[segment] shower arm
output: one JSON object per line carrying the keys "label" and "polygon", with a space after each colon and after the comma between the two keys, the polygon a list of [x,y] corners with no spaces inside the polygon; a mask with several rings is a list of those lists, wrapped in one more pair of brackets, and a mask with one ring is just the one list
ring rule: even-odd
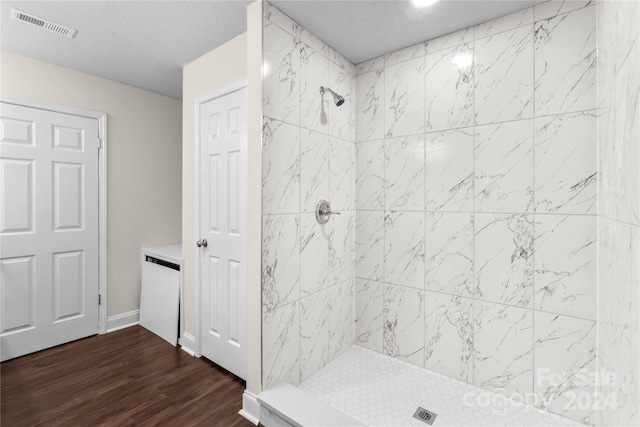
{"label": "shower arm", "polygon": [[325,91],[330,93],[333,97],[336,97],[337,95],[333,90],[327,87],[321,86],[320,87],[320,92],[323,96],[325,92]]}

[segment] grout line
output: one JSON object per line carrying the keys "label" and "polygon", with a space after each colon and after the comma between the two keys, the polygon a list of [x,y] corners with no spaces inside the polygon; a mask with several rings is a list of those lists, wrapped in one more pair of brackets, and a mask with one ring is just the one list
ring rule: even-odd
{"label": "grout line", "polygon": [[[601,317],[600,293],[601,247],[601,238],[602,216],[600,200],[601,196],[600,186],[601,184],[601,166],[600,151],[601,147],[600,130],[600,114],[597,114],[596,121],[596,169],[597,173],[596,196],[596,265],[595,272],[596,276],[595,285],[596,314],[595,335],[595,368],[596,372],[601,372],[601,330],[600,323],[602,322]],[[600,83],[599,45],[600,32],[599,27],[600,4],[596,10],[596,75],[595,79],[596,93],[596,106],[600,107]],[[602,380],[601,376],[597,374],[594,395],[604,389],[601,384]],[[599,418],[596,413],[595,419]]]}
{"label": "grout line", "polygon": [[[382,69],[384,74],[382,80],[382,102],[383,152],[383,163],[382,167],[383,177],[383,212],[382,235],[382,280],[386,280],[386,211],[384,210],[386,207],[386,169],[385,165],[386,161],[385,157],[386,151],[386,88],[387,71],[386,62],[383,57],[383,65]],[[382,333],[381,354],[385,354],[385,316],[386,294],[386,286],[383,281],[382,286],[382,308],[381,319],[382,323],[381,327]]]}
{"label": "grout line", "polygon": [[535,369],[535,344],[536,340],[535,327],[535,296],[536,294],[535,273],[536,263],[535,265],[536,223],[536,179],[536,121],[535,112],[537,111],[536,98],[536,71],[536,51],[535,28],[535,7],[533,13],[534,24],[531,37],[533,38],[532,59],[533,69],[532,104],[533,113],[532,124],[532,139],[533,143],[532,152],[533,159],[532,184],[533,188],[532,201],[532,230],[531,243],[532,257],[531,264],[532,268],[531,275],[531,289],[532,325],[532,359],[531,363],[532,369],[532,388],[531,392],[535,391],[536,378]]}
{"label": "grout line", "polygon": [[[425,212],[428,214],[458,214],[463,215],[468,214],[495,215],[512,216],[517,215],[521,216],[526,215],[533,215],[534,213],[539,216],[578,217],[594,218],[598,215],[594,214],[575,213],[539,212],[530,211],[526,212],[507,212],[485,211],[458,211],[436,210],[424,210],[388,209],[374,209],[362,208],[357,210],[357,212],[379,212],[402,213],[418,213]],[[640,226],[632,223],[628,223],[605,217],[604,218],[623,224],[635,227],[640,227]],[[263,215],[282,215],[279,213],[267,213]],[[312,212],[302,212],[305,213],[314,213]],[[291,213],[281,213],[284,214],[293,214]]]}
{"label": "grout line", "polygon": [[[302,42],[298,39],[299,44],[298,49],[298,69],[295,77],[298,81],[298,122],[297,126],[298,134],[298,183],[299,187],[298,226],[298,292],[297,308],[298,310],[298,352],[297,356],[298,364],[298,382],[302,381],[303,364],[302,363],[302,322],[301,286],[302,250],[303,233],[302,220],[303,222],[301,211],[303,210],[302,179],[302,129],[301,125],[302,91],[302,83],[300,80],[302,69],[302,57],[301,53],[302,47]],[[294,35],[294,46],[296,38]]]}
{"label": "grout line", "polygon": [[472,82],[473,91],[472,104],[472,127],[473,131],[472,135],[473,141],[473,170],[472,193],[473,198],[472,203],[473,207],[472,220],[472,281],[471,285],[472,297],[472,311],[471,315],[472,319],[471,327],[472,341],[471,346],[472,350],[471,365],[472,363],[471,374],[471,383],[475,385],[476,357],[476,309],[476,259],[475,255],[476,225],[476,206],[475,187],[476,167],[475,163],[476,129],[476,51],[476,40],[475,36],[476,26],[472,28],[473,71]]}

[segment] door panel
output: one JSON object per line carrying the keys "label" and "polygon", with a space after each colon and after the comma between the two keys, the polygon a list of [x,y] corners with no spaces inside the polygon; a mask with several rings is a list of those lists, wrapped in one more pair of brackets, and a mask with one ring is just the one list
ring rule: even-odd
{"label": "door panel", "polygon": [[219,268],[219,258],[213,256],[209,256],[209,296],[208,300],[210,309],[206,310],[209,312],[209,327],[207,332],[213,335],[217,338],[220,336],[219,331],[220,319],[220,311],[217,306],[220,300],[218,293],[220,279]]}
{"label": "door panel", "polygon": [[82,215],[85,210],[83,198],[84,166],[80,164],[53,162],[53,193],[54,231],[77,229],[82,229]]}
{"label": "door panel", "polygon": [[84,131],[80,129],[69,128],[60,126],[53,126],[54,138],[53,145],[54,149],[66,149],[79,151],[83,151],[84,147]]}
{"label": "door panel", "polygon": [[0,359],[5,360],[95,334],[98,328],[98,121],[93,119],[2,103],[0,111],[0,264],[2,279],[0,290],[2,314]]}
{"label": "door panel", "polygon": [[72,317],[81,316],[84,312],[83,306],[84,300],[84,262],[83,251],[73,251],[62,253],[53,253],[53,267],[54,275],[53,288],[54,296],[53,300],[54,306],[54,322],[68,319]]}
{"label": "door panel", "polygon": [[34,270],[34,257],[24,257],[4,259],[0,261],[0,269],[3,286],[2,287],[1,302],[2,314],[2,333],[9,332],[18,332],[18,331],[31,328],[35,326],[34,315],[35,311]]}
{"label": "door panel", "polygon": [[33,146],[33,133],[34,123],[31,121],[27,121],[2,117],[0,120],[0,143],[5,144],[16,144]]}
{"label": "door panel", "polygon": [[200,110],[201,169],[200,196],[201,238],[207,239],[209,245],[201,250],[201,264],[202,326],[202,355],[206,357],[242,378],[246,378],[247,370],[246,336],[247,332],[246,291],[246,129],[246,89],[241,89],[203,104]]}
{"label": "door panel", "polygon": [[2,158],[0,161],[0,178],[2,181],[0,189],[0,233],[21,232],[32,232],[34,214],[33,165],[33,160]]}

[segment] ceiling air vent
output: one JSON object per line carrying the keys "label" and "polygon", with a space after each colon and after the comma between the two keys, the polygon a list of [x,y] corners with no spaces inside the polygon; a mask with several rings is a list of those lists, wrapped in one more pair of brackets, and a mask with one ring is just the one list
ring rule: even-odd
{"label": "ceiling air vent", "polygon": [[55,33],[71,38],[76,34],[76,30],[59,24],[54,23],[45,19],[40,18],[28,13],[20,11],[16,9],[12,9],[11,18],[33,25],[37,26]]}

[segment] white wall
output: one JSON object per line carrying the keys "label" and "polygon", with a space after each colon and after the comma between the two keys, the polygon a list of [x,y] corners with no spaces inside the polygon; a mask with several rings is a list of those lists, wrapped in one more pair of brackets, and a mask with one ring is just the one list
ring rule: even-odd
{"label": "white wall", "polygon": [[606,405],[597,414],[597,424],[604,426],[640,426],[640,78],[640,3],[627,1],[599,1],[598,6],[598,98],[599,102],[598,131],[599,170],[598,231],[599,268],[598,295],[598,335],[599,391]]}
{"label": "white wall", "polygon": [[140,285],[140,247],[180,242],[181,211],[180,207],[181,193],[181,102],[178,100],[16,54],[2,49],[1,56],[0,94],[104,112],[108,114],[108,157],[107,161],[108,185],[107,241],[108,251],[107,285],[108,289],[108,317],[139,309]]}
{"label": "white wall", "polygon": [[262,26],[263,18],[261,1],[255,1],[247,7],[247,83],[248,87],[247,130],[248,143],[247,158],[247,191],[249,196],[247,203],[247,229],[248,234],[247,251],[248,267],[247,271],[248,289],[248,368],[247,389],[252,393],[258,394],[262,389],[261,383],[262,367],[262,349],[261,345],[262,327],[261,304],[262,300],[261,289],[261,262],[262,230],[262,85]]}
{"label": "white wall", "polygon": [[260,309],[260,286],[261,186],[261,123],[262,119],[261,90],[261,3],[257,2],[248,7],[248,32],[241,35],[185,66],[183,72],[183,240],[185,263],[184,279],[185,283],[185,332],[194,336],[196,323],[195,312],[195,240],[195,176],[193,172],[195,167],[195,99],[199,96],[246,77],[247,81],[247,136],[248,140],[247,159],[248,164],[247,189],[248,198],[247,202],[248,240],[247,248],[248,308],[248,366],[247,389],[257,395],[261,390],[260,374],[261,370],[260,347],[261,324]]}

